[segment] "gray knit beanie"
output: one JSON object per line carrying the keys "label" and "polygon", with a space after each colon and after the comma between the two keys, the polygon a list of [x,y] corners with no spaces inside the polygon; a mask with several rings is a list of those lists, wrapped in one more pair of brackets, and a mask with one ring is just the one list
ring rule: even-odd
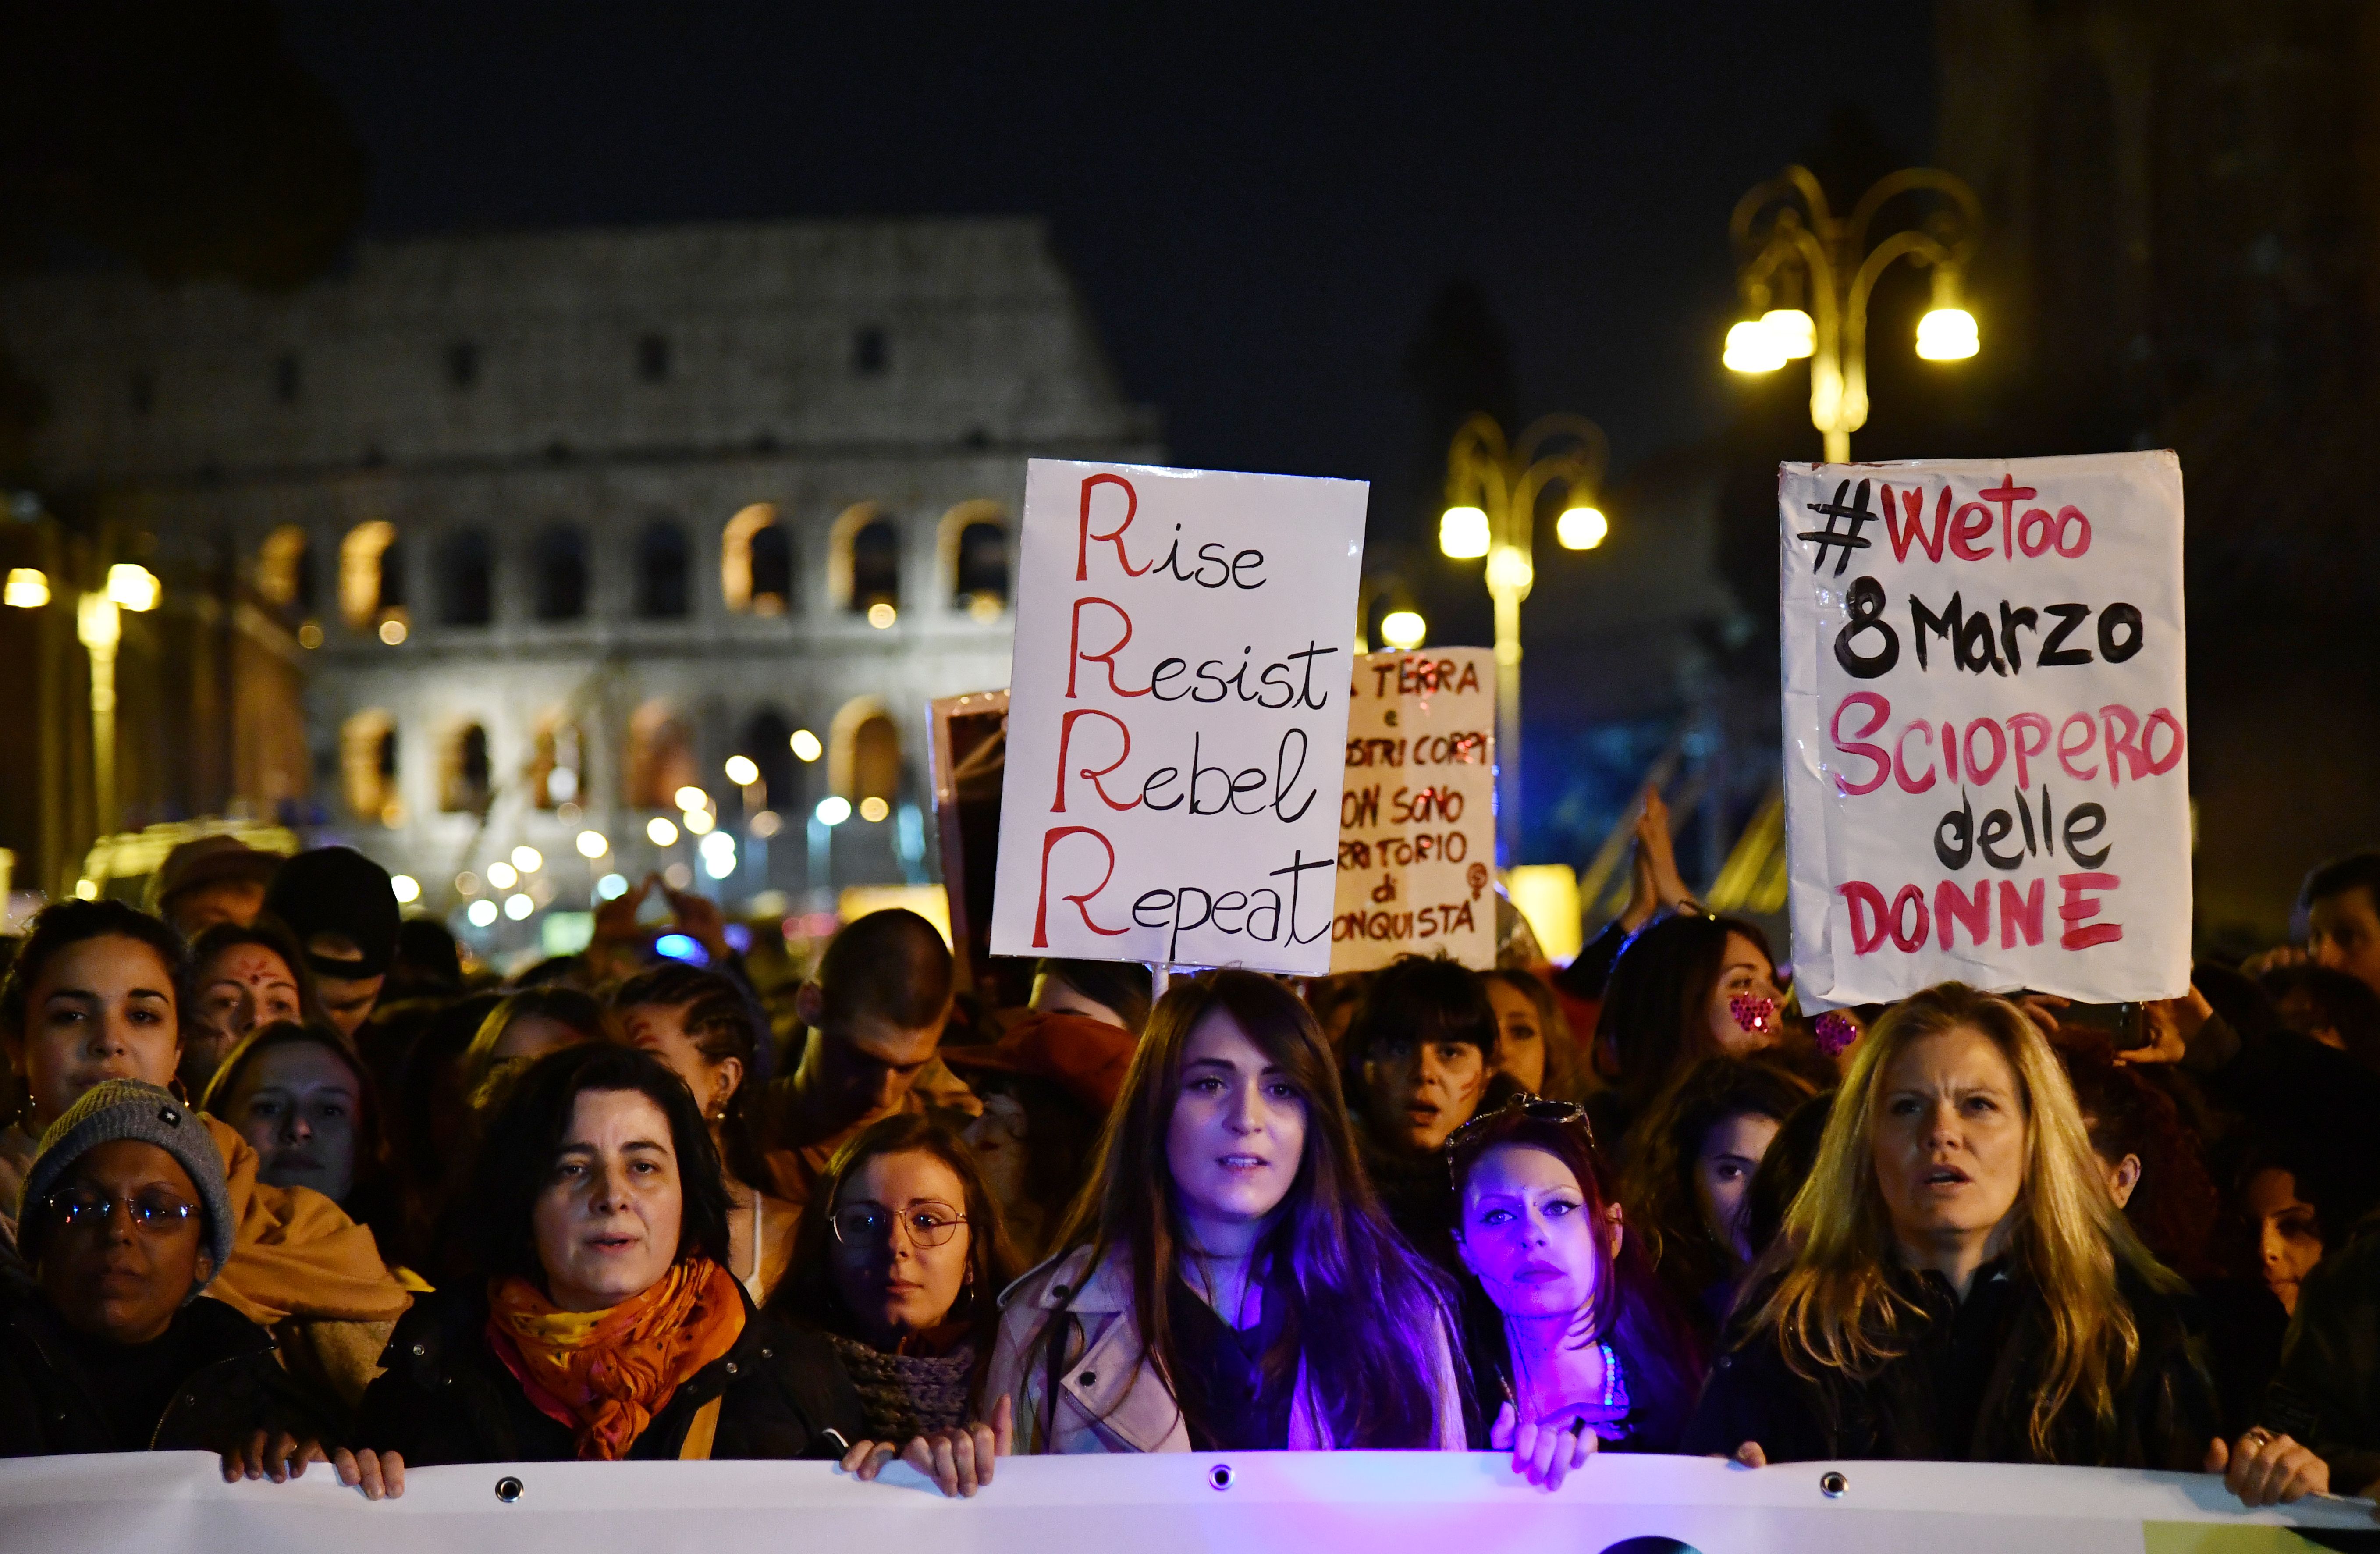
{"label": "gray knit beanie", "polygon": [[206,1244],[215,1272],[190,1292],[193,1299],[221,1272],[233,1253],[236,1225],[223,1161],[200,1115],[159,1087],[135,1080],[109,1079],[95,1085],[45,1132],[24,1182],[18,1210],[20,1225],[28,1212],[43,1202],[67,1170],[90,1149],[112,1141],[135,1140],[161,1147],[181,1165],[199,1194]]}

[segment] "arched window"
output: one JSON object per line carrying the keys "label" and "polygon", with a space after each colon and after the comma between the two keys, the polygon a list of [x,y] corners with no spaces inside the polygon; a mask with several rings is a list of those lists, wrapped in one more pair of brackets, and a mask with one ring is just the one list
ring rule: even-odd
{"label": "arched window", "polygon": [[574,526],[557,525],[545,529],[535,541],[533,599],[536,619],[549,623],[580,619],[587,613],[588,572],[583,534]]}
{"label": "arched window", "polygon": [[879,516],[859,528],[852,537],[850,566],[851,583],[848,609],[866,615],[878,604],[897,608],[900,601],[901,540],[898,528],[891,518]]}
{"label": "arched window", "polygon": [[760,805],[766,808],[783,809],[794,802],[795,795],[795,761],[790,747],[793,724],[773,709],[762,710],[747,723],[737,751],[751,759],[760,771]]}
{"label": "arched window", "polygon": [[650,701],[638,708],[630,719],[627,748],[623,765],[625,803],[631,808],[674,810],[674,794],[682,787],[700,784],[700,774],[694,757],[691,733],[684,718],[664,701]]}
{"label": "arched window", "polygon": [[294,524],[280,526],[270,533],[260,549],[257,566],[257,590],[266,601],[304,617],[314,612],[314,580],[308,533],[302,527]]}
{"label": "arched window", "polygon": [[449,532],[441,542],[437,562],[440,623],[451,626],[485,625],[492,620],[492,562],[488,534],[480,528],[467,528]]}
{"label": "arched window", "polygon": [[777,614],[789,610],[792,595],[792,548],[775,504],[761,503],[742,507],[728,522],[722,536],[721,577],[722,600],[730,612]]}
{"label": "arched window", "polygon": [[461,724],[449,732],[441,752],[440,775],[440,806],[446,812],[485,813],[492,800],[492,768],[487,733],[477,722]]}
{"label": "arched window", "polygon": [[902,783],[902,755],[900,732],[881,701],[869,696],[849,701],[837,714],[832,725],[829,755],[831,785],[837,794],[861,806],[872,798],[888,806],[897,800]]}
{"label": "arched window", "polygon": [[342,787],[348,810],[355,818],[392,827],[402,824],[403,813],[399,797],[397,734],[392,718],[385,710],[374,709],[353,713],[341,725],[340,750]]}
{"label": "arched window", "polygon": [[394,525],[384,520],[370,520],[354,527],[343,540],[340,553],[339,601],[342,617],[353,629],[366,629],[405,609],[403,566]]}
{"label": "arched window", "polygon": [[577,724],[557,710],[541,719],[533,736],[530,760],[524,773],[535,807],[550,811],[564,804],[578,802],[588,786],[584,766],[584,746]]}
{"label": "arched window", "polygon": [[790,533],[785,525],[774,522],[753,534],[750,549],[750,608],[754,614],[777,615],[788,613],[792,601],[794,564]]}
{"label": "arched window", "polygon": [[655,517],[647,523],[638,540],[636,577],[636,604],[638,616],[646,619],[676,619],[686,617],[689,609],[689,566],[686,540],[682,526],[669,517]]}

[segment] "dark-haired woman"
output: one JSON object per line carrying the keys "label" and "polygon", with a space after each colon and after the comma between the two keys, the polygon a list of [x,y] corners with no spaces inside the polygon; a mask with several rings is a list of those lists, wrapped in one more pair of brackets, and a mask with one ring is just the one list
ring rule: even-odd
{"label": "dark-haired woman", "polygon": [[398,1198],[388,1175],[376,1087],[348,1042],[328,1025],[282,1022],[259,1029],[236,1047],[218,1068],[200,1103],[204,1111],[233,1127],[258,1154],[258,1181],[278,1188],[305,1187],[321,1194],[373,1231],[383,1258],[402,1281],[408,1276],[395,1262],[403,1238]]}
{"label": "dark-haired woman", "polygon": [[[180,941],[165,925],[118,902],[101,900],[58,902],[40,913],[0,989],[0,1040],[29,1091],[25,1115],[0,1141],[9,1164],[30,1165],[31,1142],[102,1079],[137,1079],[164,1088],[175,1082],[180,1053],[179,1002],[185,970]],[[233,1127],[211,1116],[203,1122],[225,1165],[235,1232],[232,1252],[210,1293],[274,1335],[292,1367],[319,1377],[350,1405],[359,1398],[388,1330],[411,1298],[383,1265],[372,1235],[326,1197],[302,1187],[277,1187],[260,1179],[260,1156]],[[11,1204],[21,1189],[20,1175],[5,1183]]]}
{"label": "dark-haired woman", "polygon": [[518,1074],[538,1059],[573,1045],[605,1040],[610,1033],[602,1006],[591,994],[568,986],[537,985],[508,993],[489,1011],[461,1058],[462,1094],[467,1106],[481,1120],[499,1110]]}
{"label": "dark-haired woman", "polygon": [[1774,958],[1763,931],[1750,921],[1696,914],[1670,917],[1653,923],[1628,941],[1613,966],[1598,1015],[1596,1056],[1612,1079],[1613,1088],[1596,1099],[1595,1118],[1607,1137],[1623,1137],[1635,1120],[1687,1068],[1708,1055],[1744,1056],[1777,1045],[1783,1039],[1782,992],[1776,980]]}
{"label": "dark-haired woman", "polygon": [[1639,1120],[1628,1141],[1621,1191],[1633,1237],[1706,1347],[1714,1342],[1753,1257],[1747,1211],[1754,1175],[1787,1118],[1815,1092],[1805,1080],[1767,1062],[1714,1055],[1687,1069]]}
{"label": "dark-haired woman", "polygon": [[589,1043],[548,1055],[523,1073],[488,1134],[463,1205],[464,1229],[483,1277],[428,1295],[399,1325],[358,1423],[358,1440],[407,1466],[478,1462],[839,1456],[862,1427],[858,1402],[821,1340],[758,1319],[743,1287],[726,1267],[728,1199],[708,1127],[683,1081],[649,1052]]}
{"label": "dark-haired woman", "polygon": [[945,1125],[923,1115],[901,1115],[879,1121],[837,1150],[802,1217],[795,1251],[795,1269],[770,1307],[771,1314],[823,1332],[855,1382],[866,1416],[866,1436],[844,1455],[844,1467],[870,1479],[896,1454],[936,1479],[947,1494],[970,1495],[993,1477],[993,1458],[1008,1451],[1012,1415],[1006,1400],[986,1400],[982,1387],[1000,1323],[999,1294],[1015,1270],[1002,1236],[1000,1210],[971,1153]]}
{"label": "dark-haired woman", "polygon": [[686,1081],[701,1107],[722,1161],[731,1202],[730,1266],[756,1304],[764,1304],[784,1272],[794,1249],[796,1209],[793,1204],[767,1191],[774,1173],[758,1141],[757,1100],[766,1077],[759,1071],[760,1036],[756,1016],[741,987],[722,975],[670,962],[631,977],[613,994],[612,1010],[628,1044],[656,1054]]}
{"label": "dark-haired woman", "polygon": [[1472,1288],[1473,1439],[1514,1453],[1513,1469],[1549,1488],[1604,1443],[1636,1451],[1674,1451],[1702,1380],[1703,1350],[1629,1236],[1584,1109],[1572,1103],[1518,1097],[1456,1131],[1444,1150],[1458,1208],[1456,1237]]}
{"label": "dark-haired woman", "polygon": [[1017,1450],[1033,1452],[1344,1448],[1463,1448],[1465,1435],[1447,1289],[1431,1267],[1407,1250],[1366,1193],[1330,1052],[1306,1006],[1272,978],[1229,969],[1176,981],[1159,1002],[1100,1145],[1090,1182],[1058,1240],[1065,1250],[1010,1290],[985,1394],[1014,1398]]}
{"label": "dark-haired woman", "polygon": [[250,927],[223,922],[206,929],[191,942],[188,959],[191,969],[189,1007],[184,1011],[183,1052],[180,1074],[186,1095],[203,1096],[215,1072],[233,1049],[253,1032],[268,1025],[302,1020],[312,1000],[309,965],[297,941],[271,918],[261,918]]}
{"label": "dark-haired woman", "polygon": [[1347,1033],[1342,1056],[1346,1097],[1355,1118],[1364,1167],[1392,1222],[1411,1245],[1451,1272],[1455,1271],[1452,1201],[1447,1194],[1441,1148],[1448,1135],[1470,1119],[1487,1091],[1500,1038],[1497,1015],[1480,975],[1447,959],[1405,955],[1374,975]]}

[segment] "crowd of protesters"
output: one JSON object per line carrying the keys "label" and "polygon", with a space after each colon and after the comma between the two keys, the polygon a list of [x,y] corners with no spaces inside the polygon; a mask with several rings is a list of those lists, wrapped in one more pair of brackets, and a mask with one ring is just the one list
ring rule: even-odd
{"label": "crowd of protesters", "polygon": [[[587,949],[498,978],[429,920],[403,920],[384,871],[343,847],[277,858],[217,837],[176,851],[147,903],[59,902],[10,946],[0,1022],[15,1090],[1,1155],[0,1456],[200,1448],[231,1475],[285,1480],[318,1462],[373,1499],[401,1493],[407,1466],[556,1459],[827,1458],[868,1480],[902,1459],[955,1496],[976,1494],[1010,1452],[1378,1449],[1493,1451],[1547,1487],[1604,1451],[1720,1454],[1743,1463],[1876,1457],[2125,1466],[2216,1474],[2250,1505],[2380,1486],[2380,853],[2315,868],[2298,904],[2301,943],[2198,967],[2184,997],[2110,1011],[1946,983],[1888,1006],[1804,1012],[1759,926],[1709,914],[1679,880],[1658,799],[1645,803],[1629,909],[1559,971],[1515,930],[1492,973],[1411,956],[1376,973],[1303,983],[1226,967],[1171,981],[1115,963],[1043,962],[1020,1009],[977,998],[930,923],[892,909],[845,924],[803,976],[761,985],[712,903],[650,881],[600,908]],[[661,911],[703,965],[661,956],[650,917]]]}

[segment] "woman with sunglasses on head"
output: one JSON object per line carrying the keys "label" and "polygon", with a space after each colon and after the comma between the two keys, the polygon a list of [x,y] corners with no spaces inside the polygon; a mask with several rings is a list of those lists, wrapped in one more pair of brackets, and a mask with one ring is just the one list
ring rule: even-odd
{"label": "woman with sunglasses on head", "polygon": [[770,1305],[771,1313],[823,1334],[855,1384],[865,1414],[866,1435],[844,1453],[844,1467],[871,1480],[896,1454],[936,1480],[946,1494],[971,1495],[993,1478],[995,1458],[1010,1450],[1010,1400],[987,1398],[983,1385],[1000,1323],[999,1293],[1015,1271],[1002,1235],[998,1207],[979,1167],[958,1138],[938,1121],[912,1113],[883,1119],[842,1147],[832,1159],[796,1227],[791,1269]]}
{"label": "woman with sunglasses on head", "polygon": [[1444,1153],[1457,1206],[1456,1245],[1468,1273],[1466,1331],[1473,1379],[1472,1438],[1513,1454],[1512,1470],[1550,1489],[1603,1445],[1632,1451],[1673,1452],[1703,1379],[1702,1348],[1631,1237],[1583,1107],[1524,1095],[1475,1118],[1450,1136]]}
{"label": "woman with sunglasses on head", "polygon": [[1008,1292],[986,1394],[1014,1398],[1017,1449],[1029,1452],[1386,1448],[1462,1450],[1465,1439],[1449,1290],[1433,1269],[1401,1242],[1366,1190],[1329,1047],[1307,1007],[1282,984],[1252,972],[1226,969],[1176,980],[1158,1004],[1102,1136],[1088,1184],[1056,1239],[1062,1251]]}

